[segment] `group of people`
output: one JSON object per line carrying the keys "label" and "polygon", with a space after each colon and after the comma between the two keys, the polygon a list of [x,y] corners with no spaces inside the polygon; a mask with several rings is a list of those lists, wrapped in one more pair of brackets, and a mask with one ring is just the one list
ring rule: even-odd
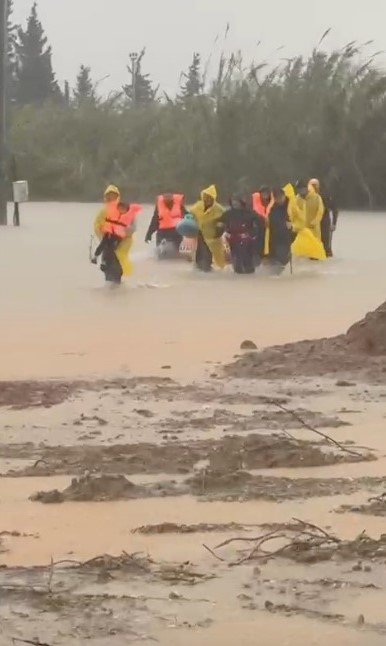
{"label": "group of people", "polygon": [[[182,193],[160,195],[157,199],[153,216],[144,241],[150,243],[155,233],[159,258],[171,254],[179,255],[181,248],[188,248],[198,269],[208,273],[214,266],[223,269],[230,261],[236,273],[251,274],[264,262],[274,274],[280,274],[291,261],[293,255],[304,256],[318,261],[332,256],[332,237],[338,221],[338,211],[331,198],[322,192],[319,180],[299,180],[295,187],[290,184],[272,189],[265,185],[249,198],[241,195],[233,195],[226,210],[218,201],[216,187],[213,185],[202,191],[200,199],[187,209]],[[101,267],[107,282],[119,284],[123,276],[130,275],[132,269],[129,257],[136,225],[136,218],[141,209],[141,205],[122,203],[119,189],[111,184],[106,190],[104,196],[104,206],[95,220],[94,231],[100,242],[91,260],[96,264],[101,257]]]}

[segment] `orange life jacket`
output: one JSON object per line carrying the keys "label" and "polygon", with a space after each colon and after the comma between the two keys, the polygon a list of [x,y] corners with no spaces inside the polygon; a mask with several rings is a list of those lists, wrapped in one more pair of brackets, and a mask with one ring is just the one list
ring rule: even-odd
{"label": "orange life jacket", "polygon": [[101,228],[103,234],[110,234],[122,239],[126,238],[127,234],[126,229],[133,224],[137,214],[143,209],[139,204],[130,204],[128,211],[122,214],[119,212],[118,201],[107,203],[107,216],[104,223]]}
{"label": "orange life jacket", "polygon": [[184,195],[178,194],[173,194],[173,206],[170,210],[166,205],[164,196],[160,195],[157,199],[157,206],[159,221],[159,230],[168,229],[174,229],[181,220],[183,219],[182,206],[184,198]]}
{"label": "orange life jacket", "polygon": [[257,192],[252,195],[253,205],[253,210],[259,215],[265,218],[268,218],[270,211],[272,207],[272,199],[270,202],[266,207],[262,202],[261,193]]}

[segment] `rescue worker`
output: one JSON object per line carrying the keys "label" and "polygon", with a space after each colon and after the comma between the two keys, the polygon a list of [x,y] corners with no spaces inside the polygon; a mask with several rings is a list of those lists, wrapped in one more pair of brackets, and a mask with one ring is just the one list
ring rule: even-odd
{"label": "rescue worker", "polygon": [[[272,195],[270,187],[266,186],[262,186],[259,191],[254,193],[252,196],[252,207],[257,216],[262,219],[265,224],[267,224],[270,209],[272,205]],[[255,253],[255,262],[258,267],[261,263],[264,255],[264,247],[262,254],[259,247],[257,247]]]}
{"label": "rescue worker", "polygon": [[259,191],[252,195],[252,207],[255,212],[262,217],[267,218],[268,216],[270,207],[272,203],[272,196],[271,189],[267,186],[262,186]]}
{"label": "rescue worker", "polygon": [[289,209],[289,215],[292,222],[294,230],[297,232],[307,227],[320,242],[321,240],[321,226],[320,226],[324,211],[324,206],[321,197],[314,190],[310,190],[309,183],[304,180],[299,180],[296,186],[296,197],[290,200]]}
{"label": "rescue worker", "polygon": [[288,213],[289,199],[286,195],[284,190],[276,187],[273,191],[273,197],[274,201],[268,217],[267,240],[268,261],[271,266],[273,273],[278,274],[282,273],[286,266],[291,261],[291,245],[294,239],[295,234],[293,233],[292,226]]}
{"label": "rescue worker", "polygon": [[213,264],[220,268],[224,268],[226,264],[225,250],[221,235],[221,230],[217,225],[224,212],[223,208],[217,201],[217,191],[215,185],[209,187],[202,191],[200,200],[195,203],[189,210],[194,217],[199,227],[199,231],[197,239],[197,246],[195,263],[198,269],[204,272],[210,272]]}
{"label": "rescue worker", "polygon": [[316,178],[310,180],[310,185],[317,194],[321,196],[324,206],[324,212],[321,223],[321,238],[327,257],[333,257],[332,244],[332,238],[337,226],[339,212],[331,196],[321,191],[320,181]]}
{"label": "rescue worker", "polygon": [[[131,275],[132,271],[132,266],[128,257],[133,242],[134,220],[129,228],[125,227],[125,233],[116,244],[113,253],[107,253],[107,259],[102,257],[102,263],[101,268],[105,275],[106,281],[112,283],[119,284],[122,278]],[[111,209],[117,208],[120,201],[120,191],[115,185],[109,185],[104,194],[104,206],[97,215],[94,222],[94,233],[101,242],[108,232],[110,224],[106,221],[111,217]],[[134,205],[137,213],[140,209],[139,205]],[[119,218],[122,215],[118,213]]]}
{"label": "rescue worker", "polygon": [[292,229],[296,236],[291,248],[293,255],[300,256],[316,260],[326,260],[326,255],[321,240],[321,233],[320,224],[324,211],[324,206],[321,197],[309,188],[308,182],[303,180],[299,180],[296,186],[296,191],[290,199],[288,206],[288,214],[292,225]]}
{"label": "rescue worker", "polygon": [[265,220],[260,216],[256,217],[256,213],[247,206],[247,202],[242,196],[234,195],[230,201],[230,208],[224,213],[219,222],[219,226],[220,230],[225,232],[229,245],[232,263],[235,273],[242,274],[251,274],[255,272],[256,266],[256,250],[258,250],[261,258],[263,254],[265,235]]}
{"label": "rescue worker", "polygon": [[177,224],[182,220],[187,212],[184,206],[184,196],[180,194],[175,194],[168,193],[158,196],[153,217],[151,221],[146,235],[145,242],[150,243],[153,235],[156,233],[156,245],[161,254],[162,248],[168,249],[169,245],[172,249],[172,255],[178,254],[182,239],[176,229]]}

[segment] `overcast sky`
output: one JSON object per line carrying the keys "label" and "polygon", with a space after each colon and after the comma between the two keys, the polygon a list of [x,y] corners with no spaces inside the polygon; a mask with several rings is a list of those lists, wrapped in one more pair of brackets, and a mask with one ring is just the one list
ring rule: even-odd
{"label": "overcast sky", "polygon": [[[201,51],[205,61],[213,49],[215,38],[220,36],[215,50],[218,54],[225,47],[226,51],[241,49],[248,59],[268,58],[273,61],[300,53],[308,53],[329,26],[334,30],[325,42],[326,47],[342,46],[352,40],[366,41],[371,39],[375,41],[372,51],[383,49],[385,42],[386,0],[264,0],[151,0],[38,0],[39,15],[53,49],[55,70],[60,81],[67,79],[73,83],[80,64],[91,65],[95,80],[110,75],[102,87],[106,91],[118,88],[125,80],[125,67],[130,51],[147,47],[146,68],[156,83],[169,92],[176,90],[180,73],[189,65],[194,51]],[[16,21],[23,24],[32,4],[32,0],[14,0]],[[230,33],[224,46],[224,37],[227,21],[231,26]],[[283,44],[284,48],[280,53],[274,51]],[[380,64],[386,61],[385,57],[380,59]]]}

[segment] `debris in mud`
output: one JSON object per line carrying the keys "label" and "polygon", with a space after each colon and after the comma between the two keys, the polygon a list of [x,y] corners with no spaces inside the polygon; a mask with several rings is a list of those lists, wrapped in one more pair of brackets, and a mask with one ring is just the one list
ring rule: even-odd
{"label": "debris in mud", "polygon": [[[236,542],[254,543],[253,549],[240,556],[238,560],[230,565],[239,565],[249,561],[258,560],[266,562],[271,559],[277,557],[291,560],[299,563],[310,564],[333,560],[383,560],[386,556],[386,534],[382,535],[379,540],[373,539],[363,532],[354,540],[342,540],[317,526],[294,518],[296,529],[293,523],[283,525],[281,530],[269,532],[256,538],[236,537],[225,541],[213,549],[215,555],[217,550]],[[271,551],[263,550],[261,546],[274,542],[279,546]]]}
{"label": "debris in mud", "polygon": [[178,495],[182,493],[181,489],[177,489],[173,483],[158,483],[154,485],[139,486],[132,483],[124,475],[105,475],[95,476],[87,475],[78,479],[74,478],[71,483],[71,485],[62,492],[56,490],[45,492],[39,492],[31,496],[31,500],[47,504],[58,503],[62,503],[66,501],[91,501],[98,502],[133,499],[169,495]]}
{"label": "debris in mud", "polygon": [[207,469],[186,480],[192,494],[203,497],[210,501],[241,502],[256,499],[279,502],[287,500],[291,500],[342,495],[349,495],[366,488],[370,489],[377,488],[385,482],[385,478],[370,478],[366,477],[355,479],[333,478],[284,478],[253,475],[248,472],[239,470],[234,471],[214,470]]}
{"label": "debris in mud", "polygon": [[321,444],[310,441],[298,440],[279,434],[266,435],[252,434],[247,436],[227,436],[219,440],[207,440],[182,443],[168,443],[163,445],[145,444],[102,446],[66,446],[37,448],[32,445],[4,446],[0,447],[4,458],[35,459],[35,464],[18,471],[12,470],[7,473],[7,477],[35,477],[40,476],[94,473],[133,475],[142,473],[187,474],[191,473],[198,462],[209,459],[211,470],[232,471],[236,470],[310,467],[323,466],[342,463],[375,460],[370,453],[361,455],[325,450]]}
{"label": "debris in mud", "polygon": [[1,531],[0,533],[0,539],[2,538],[1,537],[20,538],[32,538],[36,539],[40,538],[40,535],[36,533],[22,533],[18,531],[14,530],[15,531]]}
{"label": "debris in mud", "polygon": [[369,497],[368,504],[349,506],[351,505],[344,505],[337,509],[337,513],[341,513],[350,512],[381,517],[386,516],[386,493],[379,496],[370,498]]}
{"label": "debris in mud", "polygon": [[79,426],[86,422],[95,422],[100,426],[105,426],[109,423],[106,420],[102,418],[97,415],[92,416],[88,416],[83,413],[82,413],[78,419],[74,420],[73,424],[76,426]]}
{"label": "debris in mud", "polygon": [[132,395],[134,390],[138,387],[144,390],[148,389],[166,388],[175,384],[171,379],[158,377],[139,377],[141,378],[102,380],[82,380],[62,381],[58,380],[42,381],[21,380],[0,382],[0,406],[5,406],[18,410],[35,407],[51,407],[62,403],[72,396],[82,391],[122,390],[122,392],[128,391]]}
{"label": "debris in mud", "polygon": [[134,409],[134,411],[136,414],[145,418],[152,418],[156,415],[153,412],[147,409]]}
{"label": "debris in mud", "polygon": [[336,386],[342,388],[347,388],[356,386],[356,384],[352,382],[345,380],[339,380],[336,382]]}
{"label": "debris in mud", "polygon": [[240,378],[281,378],[299,375],[305,376],[346,374],[359,374],[367,380],[384,383],[386,368],[386,301],[379,308],[351,327],[346,334],[331,338],[297,342],[269,348],[258,353],[254,352],[240,358],[233,363],[225,367],[225,374]]}
{"label": "debris in mud", "polygon": [[[278,431],[283,429],[287,431],[301,428],[303,424],[299,421],[300,417],[304,423],[322,428],[338,428],[351,425],[337,417],[327,416],[319,412],[307,410],[300,408],[293,411],[283,409],[275,410],[270,410],[266,408],[255,410],[249,415],[240,413],[224,408],[214,408],[208,413],[204,415],[200,412],[192,411],[175,412],[175,418],[167,418],[157,423],[160,434],[173,431],[179,433],[191,430],[209,431],[221,427],[226,433],[236,433],[256,431],[260,429]],[[281,399],[277,404],[275,399],[275,405],[282,405]],[[183,423],[180,422],[183,417]]]}
{"label": "debris in mud", "polygon": [[173,523],[164,523],[156,525],[150,525],[139,527],[131,531],[135,534],[149,535],[174,534],[212,533],[216,533],[232,531],[247,531],[252,526],[248,525],[241,525],[236,523],[218,524],[212,524],[200,523],[196,525],[181,525]]}
{"label": "debris in mud", "polygon": [[342,622],[345,620],[345,616],[340,614],[329,613],[319,610],[313,610],[309,608],[300,607],[295,605],[279,604],[275,604],[270,601],[266,601],[264,605],[265,609],[271,613],[277,613],[284,614],[288,617],[301,614],[309,618],[326,620],[336,622]]}
{"label": "debris in mud", "polygon": [[140,554],[129,554],[126,552],[122,552],[121,556],[113,556],[106,554],[98,556],[81,563],[76,564],[74,567],[79,567],[83,570],[98,569],[108,572],[118,571],[142,574],[151,572],[155,563],[149,556],[143,556]]}
{"label": "debris in mud", "polygon": [[21,410],[26,408],[39,407],[50,407],[60,404],[71,396],[79,387],[69,382],[48,381],[44,382],[30,381],[0,381],[0,406],[5,406],[10,407],[15,410]]}
{"label": "debris in mud", "polygon": [[77,563],[72,566],[72,569],[79,569],[83,572],[93,570],[98,570],[109,573],[118,573],[116,572],[135,574],[142,576],[146,574],[150,575],[153,580],[165,581],[171,583],[176,583],[194,585],[200,582],[214,578],[214,574],[199,572],[191,562],[177,563],[157,563],[148,556],[144,556],[140,554],[130,554],[123,552],[120,556],[116,557],[109,555],[102,555],[81,563]]}

